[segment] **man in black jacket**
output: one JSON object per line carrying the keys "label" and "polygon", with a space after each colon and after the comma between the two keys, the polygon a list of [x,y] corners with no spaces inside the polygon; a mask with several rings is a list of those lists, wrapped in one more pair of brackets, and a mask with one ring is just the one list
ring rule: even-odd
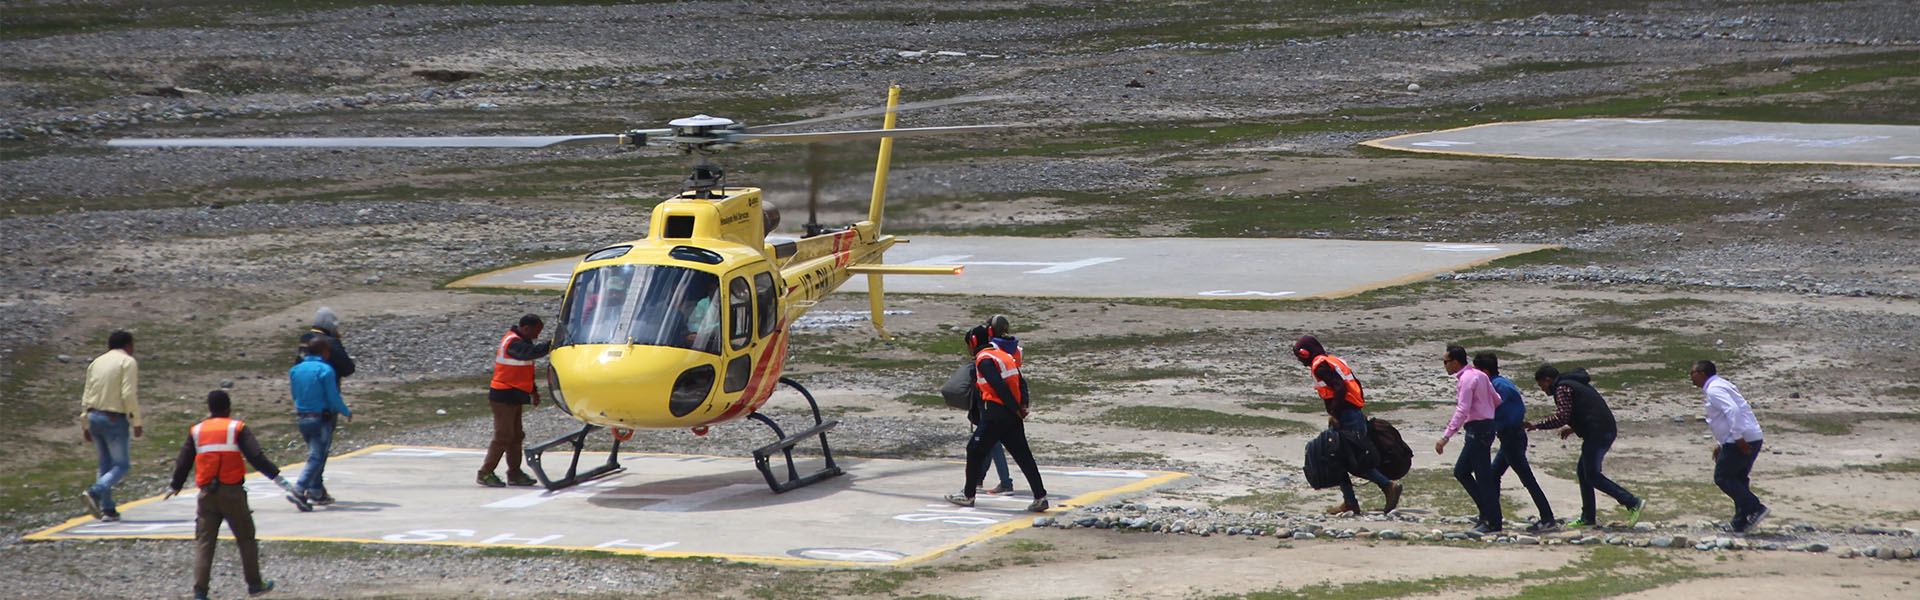
{"label": "man in black jacket", "polygon": [[337,383],[341,380],[354,374],[356,365],[341,340],[341,335],[338,328],[339,320],[337,315],[327,307],[320,307],[316,311],[312,327],[300,337],[299,355],[303,357],[308,353],[307,346],[314,337],[325,337],[330,347],[330,352],[327,357],[327,361],[334,369]]}
{"label": "man in black jacket", "polygon": [[1540,389],[1555,400],[1556,413],[1547,419],[1525,425],[1530,430],[1545,430],[1559,428],[1562,439],[1577,434],[1582,438],[1581,452],[1575,469],[1582,497],[1581,518],[1567,525],[1572,528],[1597,527],[1595,490],[1606,493],[1628,510],[1628,527],[1637,524],[1647,505],[1646,499],[1637,497],[1601,473],[1602,461],[1617,436],[1616,422],[1603,397],[1593,388],[1586,371],[1577,368],[1563,374],[1551,365],[1543,365],[1536,371],[1535,380]]}
{"label": "man in black jacket", "polygon": [[977,488],[985,473],[989,450],[996,444],[1001,444],[1019,466],[1028,481],[1034,500],[1026,507],[1029,512],[1044,512],[1050,507],[1042,479],[1032,455],[1024,429],[1024,419],[1028,414],[1029,399],[1028,388],[1013,355],[994,345],[989,327],[974,327],[965,337],[967,346],[974,357],[977,394],[974,401],[979,403],[979,423],[967,447],[966,483],[962,493],[947,496],[948,501],[961,506],[974,507]]}

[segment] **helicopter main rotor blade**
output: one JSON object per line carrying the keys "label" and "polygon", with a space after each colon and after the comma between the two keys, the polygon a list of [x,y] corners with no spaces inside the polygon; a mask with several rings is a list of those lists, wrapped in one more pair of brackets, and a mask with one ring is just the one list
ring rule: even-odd
{"label": "helicopter main rotor blade", "polygon": [[961,126],[884,129],[781,134],[777,133],[764,134],[748,133],[735,134],[729,137],[730,141],[739,142],[771,141],[788,142],[810,142],[897,137],[959,133],[1014,127],[1014,125],[971,125]]}
{"label": "helicopter main rotor blade", "polygon": [[[815,124],[819,123],[885,114],[891,110],[886,107],[878,107],[789,122],[747,127],[742,130],[748,133],[763,132]],[[898,105],[890,109],[894,112],[923,109],[956,104],[1001,100],[1008,96],[967,96],[917,102]]]}
{"label": "helicopter main rotor blade", "polygon": [[[235,138],[174,138],[140,139],[121,138],[109,140],[107,145],[117,147],[304,147],[327,148],[544,148],[573,143],[625,143],[631,134],[591,134],[556,136],[466,136],[444,137],[349,137]],[[651,130],[644,132],[632,132],[642,134],[657,132]],[[672,130],[658,130],[658,133],[666,133]]]}

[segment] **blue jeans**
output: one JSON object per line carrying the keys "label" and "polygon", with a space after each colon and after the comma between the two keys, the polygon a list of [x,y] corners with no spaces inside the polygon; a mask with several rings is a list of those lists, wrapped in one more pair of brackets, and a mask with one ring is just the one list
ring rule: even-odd
{"label": "blue jeans", "polygon": [[308,457],[302,474],[297,483],[297,488],[304,491],[309,497],[322,497],[327,496],[323,481],[323,473],[330,449],[337,420],[314,417],[298,417],[298,427],[308,446]]}
{"label": "blue jeans", "polygon": [[[1362,410],[1356,409],[1341,411],[1338,416],[1341,431],[1360,434],[1361,439],[1369,439],[1367,419]],[[1384,491],[1391,486],[1391,481],[1375,467],[1367,473],[1362,475],[1363,478],[1377,485]],[[1341,477],[1340,487],[1344,501],[1357,507],[1358,502],[1349,478]]]}
{"label": "blue jeans", "polygon": [[117,512],[117,506],[112,495],[112,488],[121,482],[130,472],[130,453],[131,425],[127,417],[114,417],[101,412],[88,412],[88,428],[97,452],[98,462],[97,481],[88,489],[100,503],[103,512],[111,514]]}
{"label": "blue jeans", "polygon": [[1762,508],[1762,504],[1757,497],[1750,489],[1750,472],[1761,446],[1761,441],[1748,442],[1753,450],[1753,454],[1742,453],[1737,444],[1731,443],[1721,444],[1720,451],[1714,470],[1714,481],[1719,488],[1735,502],[1735,515],[1732,522],[1737,526],[1741,526]]}
{"label": "blue jeans", "polygon": [[1528,442],[1526,430],[1518,425],[1497,432],[1496,436],[1501,445],[1493,460],[1493,486],[1497,491],[1500,487],[1500,481],[1510,466],[1531,496],[1538,511],[1541,522],[1553,521],[1554,517],[1548,499],[1539,485],[1526,457],[1526,451]]}
{"label": "blue jeans", "polygon": [[1576,463],[1576,472],[1582,498],[1582,508],[1581,519],[1590,525],[1596,523],[1595,490],[1607,494],[1623,506],[1630,507],[1637,505],[1639,499],[1601,473],[1602,461],[1616,438],[1617,433],[1608,433],[1582,439],[1581,455]]}
{"label": "blue jeans", "polygon": [[1491,419],[1466,422],[1461,430],[1465,433],[1465,439],[1454,469],[1454,476],[1463,486],[1477,507],[1480,520],[1489,527],[1500,527],[1503,523],[1497,483],[1491,463],[1492,444],[1495,436]]}
{"label": "blue jeans", "polygon": [[999,480],[999,484],[1003,486],[1011,486],[1010,474],[1003,445],[1001,444],[995,444],[989,452],[989,458],[992,463]]}

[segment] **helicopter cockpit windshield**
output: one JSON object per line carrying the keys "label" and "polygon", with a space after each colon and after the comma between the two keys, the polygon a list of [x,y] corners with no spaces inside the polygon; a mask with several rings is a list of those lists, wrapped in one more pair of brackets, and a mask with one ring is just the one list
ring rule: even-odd
{"label": "helicopter cockpit windshield", "polygon": [[587,344],[632,344],[678,347],[714,354],[720,353],[722,303],[719,294],[719,278],[713,274],[675,265],[609,265],[581,272],[575,276],[563,311],[564,321],[560,346]]}

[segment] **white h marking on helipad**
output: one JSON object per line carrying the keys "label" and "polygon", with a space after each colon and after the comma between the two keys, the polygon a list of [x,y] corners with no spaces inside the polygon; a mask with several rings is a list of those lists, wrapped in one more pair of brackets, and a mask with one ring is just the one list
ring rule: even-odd
{"label": "white h marking on helipad", "polygon": [[1069,262],[994,261],[966,261],[971,255],[943,255],[912,262],[907,264],[957,264],[965,266],[1041,266],[1045,268],[1023,272],[1031,274],[1052,274],[1065,272],[1091,266],[1123,260],[1121,257],[1096,257]]}

